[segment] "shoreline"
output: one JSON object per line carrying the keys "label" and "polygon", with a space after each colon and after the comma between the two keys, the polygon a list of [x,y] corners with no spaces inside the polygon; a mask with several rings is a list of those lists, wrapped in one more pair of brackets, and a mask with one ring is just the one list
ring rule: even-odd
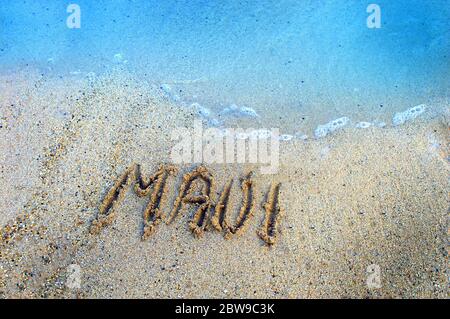
{"label": "shoreline", "polygon": [[[188,127],[197,117],[193,112],[173,105],[143,84],[128,78],[107,77],[78,82],[41,80],[39,75],[23,75],[2,97],[7,125],[3,129],[11,142],[4,140],[1,146],[10,151],[2,156],[2,227],[9,220],[10,228],[2,228],[0,282],[0,297],[98,298],[102,297],[205,298],[237,297],[258,298],[387,298],[391,297],[444,298],[448,296],[447,260],[448,220],[448,120],[434,116],[396,127],[358,129],[351,126],[322,139],[294,140],[280,143],[280,170],[276,175],[261,175],[257,164],[206,165],[217,183],[210,196],[216,204],[228,179],[234,178],[229,201],[229,217],[236,222],[243,200],[240,179],[253,170],[254,213],[244,232],[228,239],[213,229],[206,229],[201,239],[191,235],[187,211],[169,225],[160,224],[146,242],[141,240],[143,214],[149,200],[126,193],[113,222],[96,235],[89,234],[89,230],[98,213],[102,201],[114,182],[132,162],[141,163],[144,177],[156,172],[159,164],[170,162],[171,130],[177,127]],[[283,211],[277,232],[278,241],[270,248],[258,237],[257,232],[264,220],[263,204],[272,184],[282,183],[278,201]],[[199,165],[177,165],[180,175],[167,181],[167,194],[161,209],[167,214],[176,200],[182,177]],[[66,286],[69,265],[79,265],[81,272],[81,287],[76,289]],[[381,287],[373,289],[367,286],[368,268],[377,264],[381,272]],[[20,211],[27,217],[12,223]],[[22,108],[9,107],[12,103]]]}

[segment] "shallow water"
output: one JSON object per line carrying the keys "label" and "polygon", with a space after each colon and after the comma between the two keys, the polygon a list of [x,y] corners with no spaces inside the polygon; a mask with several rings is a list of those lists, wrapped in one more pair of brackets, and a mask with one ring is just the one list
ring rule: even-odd
{"label": "shallow water", "polygon": [[367,28],[366,20],[369,15],[366,10],[371,1],[188,1],[76,1],[80,8],[81,28],[71,29],[65,24],[68,16],[66,3],[53,1],[1,1],[0,12],[0,66],[4,69],[14,68],[29,64],[36,65],[44,72],[59,74],[63,76],[82,76],[90,72],[101,73],[116,68],[124,68],[142,78],[162,87],[164,92],[176,103],[183,105],[199,103],[215,116],[232,104],[253,109],[259,116],[259,124],[287,126],[288,119],[301,127],[302,118],[314,126],[343,116],[368,121],[390,117],[396,112],[423,103],[430,104],[450,96],[450,4],[448,0],[419,1],[415,0],[376,1],[381,10],[381,28]]}
{"label": "shallow water", "polygon": [[[366,25],[368,1],[87,1],[76,1],[81,9],[81,28],[67,28],[67,1],[0,1],[0,259],[0,297],[47,298],[151,297],[156,298],[281,298],[445,298],[448,294],[448,141],[450,110],[449,26],[450,8],[448,1],[380,1],[382,28],[369,30]],[[189,196],[208,190],[208,207],[221,207],[221,195],[229,180],[233,180],[227,214],[218,214],[243,226],[241,210],[248,216],[247,230],[224,242],[229,233],[207,228],[214,215],[205,213],[200,221],[186,209],[171,224],[174,203],[183,196],[183,178],[202,162],[215,181],[184,192]],[[153,204],[155,193],[161,194],[161,223],[150,239],[141,240],[147,221],[158,218],[154,205],[148,217],[149,198],[112,189],[125,170],[134,163],[142,165],[142,176],[156,172],[160,163],[174,163],[179,172],[169,179],[166,191],[148,193]],[[248,134],[235,132],[236,152],[225,145],[225,157],[209,164],[211,146],[197,116],[215,126],[249,126],[260,130]],[[248,143],[248,149],[237,146],[237,139],[271,138],[270,167],[261,155],[264,143]],[[193,156],[181,165],[171,154],[181,145]],[[369,285],[372,266],[380,266],[382,285],[376,288]],[[78,288],[70,285],[71,266],[80,266],[82,282]],[[253,189],[245,197],[243,178],[251,176]],[[257,154],[258,163],[239,163],[241,155],[252,158]],[[91,234],[95,221],[106,221],[98,234]],[[271,127],[279,127],[280,146],[272,137]],[[187,139],[174,142],[174,132]],[[253,210],[242,209],[245,202],[253,204]],[[219,140],[216,154],[220,154],[223,140]],[[124,194],[123,202],[109,205]],[[268,193],[276,183],[279,191]],[[278,170],[262,171],[273,166]]]}

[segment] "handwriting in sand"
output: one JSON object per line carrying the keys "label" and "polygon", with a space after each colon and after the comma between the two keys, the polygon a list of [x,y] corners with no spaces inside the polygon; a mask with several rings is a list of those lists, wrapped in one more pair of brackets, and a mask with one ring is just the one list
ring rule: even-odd
{"label": "handwriting in sand", "polygon": [[[132,187],[136,195],[140,197],[149,196],[149,201],[143,213],[143,224],[142,239],[145,240],[153,234],[161,222],[170,224],[184,212],[188,206],[194,206],[195,210],[189,221],[189,227],[195,237],[201,237],[210,224],[213,229],[223,233],[226,239],[243,233],[254,214],[255,208],[254,183],[252,179],[252,173],[247,174],[241,181],[242,201],[238,216],[232,221],[229,215],[228,204],[232,195],[231,190],[234,181],[233,177],[226,183],[216,203],[212,200],[212,190],[215,185],[214,178],[208,169],[203,166],[198,167],[183,176],[173,207],[167,214],[163,214],[162,203],[166,201],[167,193],[167,181],[170,176],[176,176],[177,168],[170,165],[161,165],[156,173],[146,178],[141,172],[140,165],[132,163],[116,181],[103,200],[99,208],[99,213],[97,217],[92,223],[90,230],[92,234],[99,233],[102,228],[113,223],[118,208],[123,200],[128,189]],[[257,232],[258,236],[268,245],[273,245],[276,241],[279,232],[278,228],[282,212],[279,205],[280,183],[273,183],[270,188],[263,205],[264,213],[263,221]]]}

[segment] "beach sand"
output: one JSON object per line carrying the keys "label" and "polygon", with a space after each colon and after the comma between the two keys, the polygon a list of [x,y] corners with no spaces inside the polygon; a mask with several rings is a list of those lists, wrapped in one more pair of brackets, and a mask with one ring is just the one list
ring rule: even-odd
{"label": "beach sand", "polygon": [[[177,107],[163,96],[154,85],[137,81],[123,71],[103,76],[87,75],[68,77],[51,77],[30,68],[2,74],[0,84],[1,125],[0,224],[2,228],[0,247],[0,298],[345,298],[448,298],[449,126],[446,116],[425,117],[398,127],[358,129],[351,126],[322,139],[294,140],[280,143],[280,171],[273,175],[261,175],[258,164],[205,165],[214,178],[212,198],[216,202],[226,182],[234,177],[229,204],[230,218],[235,218],[243,201],[240,179],[252,170],[254,202],[253,215],[242,233],[225,239],[223,234],[209,226],[200,238],[194,237],[188,226],[189,214],[181,215],[168,225],[162,222],[148,239],[142,241],[143,215],[149,197],[137,197],[130,189],[116,210],[115,219],[96,234],[89,233],[92,223],[99,215],[99,207],[115,180],[133,163],[139,163],[145,175],[153,174],[161,163],[170,163],[171,131],[178,127],[191,127],[196,115],[188,108]],[[264,218],[263,203],[271,185],[281,183],[279,198],[280,215],[275,244],[269,246],[256,235]],[[168,179],[166,197],[161,205],[164,215],[171,210],[181,182],[181,176],[198,165],[178,166],[178,174]],[[367,268],[379,269],[380,279],[377,288],[367,284],[372,275]],[[76,269],[79,286],[68,284],[74,278],[71,269]]]}

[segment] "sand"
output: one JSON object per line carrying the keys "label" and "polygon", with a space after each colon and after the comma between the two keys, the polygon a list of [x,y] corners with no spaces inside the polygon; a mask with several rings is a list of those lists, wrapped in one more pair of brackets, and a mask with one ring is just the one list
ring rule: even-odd
{"label": "sand", "polygon": [[[98,219],[102,202],[114,183],[132,163],[139,163],[144,177],[154,174],[161,163],[170,163],[171,133],[175,127],[190,127],[196,115],[188,108],[177,107],[162,94],[155,85],[135,80],[130,74],[118,72],[103,76],[81,75],[70,77],[53,77],[30,68],[3,74],[1,78],[1,122],[0,227],[0,298],[340,298],[448,298],[448,211],[449,205],[448,118],[437,116],[425,117],[399,127],[358,129],[350,127],[319,140],[294,140],[281,143],[280,168],[277,175],[261,175],[258,164],[205,165],[213,179],[210,197],[216,203],[229,179],[234,178],[227,210],[231,224],[237,220],[244,197],[240,186],[250,170],[254,203],[244,230],[234,233],[219,232],[209,223],[205,224],[201,236],[193,236],[189,222],[193,211],[181,211],[171,224],[161,222],[147,239],[142,240],[144,220],[143,213],[149,200],[148,196],[138,197],[130,187],[115,210],[115,218],[96,233],[90,233],[94,220]],[[271,186],[279,184],[279,214],[273,235],[276,243],[269,245],[257,235],[264,225],[266,211],[264,207]],[[168,178],[165,195],[160,204],[163,216],[167,216],[172,209],[184,175],[199,165],[177,165],[178,173]],[[367,283],[371,276],[367,267],[379,269],[381,278],[376,287]]]}

